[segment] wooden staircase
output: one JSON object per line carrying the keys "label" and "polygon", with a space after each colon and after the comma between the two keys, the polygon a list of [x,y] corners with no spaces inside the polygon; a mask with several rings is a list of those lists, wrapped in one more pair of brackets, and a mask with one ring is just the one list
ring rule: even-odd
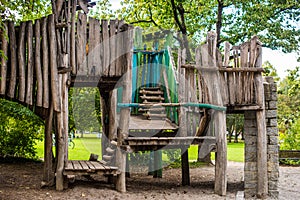
{"label": "wooden staircase", "polygon": [[[139,92],[140,94],[140,99],[141,99],[143,104],[150,104],[163,103],[165,99],[164,98],[164,93],[160,87],[143,87],[145,88],[141,88]],[[148,119],[166,119],[167,116],[166,115],[165,108],[163,107],[149,107],[147,108],[139,108],[139,110],[138,111],[142,113],[142,115],[146,117]]]}

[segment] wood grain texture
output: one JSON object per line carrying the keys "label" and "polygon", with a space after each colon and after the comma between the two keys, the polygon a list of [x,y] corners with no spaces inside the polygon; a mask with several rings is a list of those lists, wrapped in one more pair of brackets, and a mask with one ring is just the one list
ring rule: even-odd
{"label": "wood grain texture", "polygon": [[35,73],[37,82],[36,101],[36,105],[40,107],[42,107],[43,103],[43,79],[41,61],[41,45],[40,20],[36,20],[35,23],[34,29],[35,35],[35,58],[34,56],[35,62],[34,64],[35,68]]}
{"label": "wood grain texture", "polygon": [[50,103],[48,102],[50,101],[49,98],[50,87],[49,80],[49,47],[47,29],[47,24],[48,26],[47,19],[48,21],[47,17],[43,17],[41,21],[41,31],[42,39],[41,43],[42,47],[42,67],[43,85],[43,106],[44,108],[48,108]]}
{"label": "wood grain texture", "polygon": [[102,46],[100,42],[100,24],[99,20],[89,17],[89,38],[88,45],[89,43],[88,62],[88,74],[93,76],[94,75],[101,75],[102,71],[102,57],[100,49]]}
{"label": "wood grain texture", "polygon": [[76,51],[77,69],[77,75],[87,75],[87,61],[86,57],[87,49],[86,50],[87,44],[87,17],[85,14],[79,13],[78,12],[77,30],[76,47]]}
{"label": "wood grain texture", "polygon": [[16,82],[17,64],[17,51],[16,40],[16,36],[14,22],[10,21],[9,23],[8,21],[8,28],[9,46],[10,56],[9,60],[10,64],[10,73],[9,77],[10,81],[9,82],[9,86],[8,90],[7,95],[9,98],[14,98],[15,96]]}
{"label": "wood grain texture", "polygon": [[26,24],[26,30],[27,34],[26,38],[27,52],[27,63],[26,90],[26,95],[25,100],[26,104],[31,105],[33,104],[33,82],[34,64],[34,60],[33,41],[33,26],[32,21],[28,21]]}
{"label": "wood grain texture", "polygon": [[25,52],[26,48],[25,43],[25,35],[26,31],[25,30],[26,26],[26,22],[21,22],[20,27],[18,43],[18,52],[17,52],[19,64],[19,86],[18,90],[19,94],[18,95],[18,99],[20,102],[24,102],[25,101],[26,83],[26,74],[25,76],[26,69],[25,71],[26,63]]}
{"label": "wood grain texture", "polygon": [[106,20],[102,20],[101,22],[102,34],[103,52],[103,67],[102,65],[103,71],[103,75],[105,76],[109,76],[110,58],[110,47],[109,34],[108,21]]}
{"label": "wood grain texture", "polygon": [[3,95],[6,93],[6,89],[7,73],[7,66],[8,50],[9,46],[8,41],[6,37],[6,33],[8,32],[8,27],[7,22],[3,22],[3,33],[2,31],[0,35],[1,45],[1,49],[3,53],[3,57],[2,55],[0,59],[1,71],[0,69],[1,75],[0,73],[1,77],[0,84],[1,84],[0,89],[0,94]]}

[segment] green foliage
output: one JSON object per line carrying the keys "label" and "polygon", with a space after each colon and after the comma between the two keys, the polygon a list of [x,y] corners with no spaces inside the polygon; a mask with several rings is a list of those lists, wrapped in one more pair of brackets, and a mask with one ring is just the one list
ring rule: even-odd
{"label": "green foliage", "polygon": [[[166,1],[162,0],[153,1],[143,0],[122,0],[123,7],[117,12],[120,17],[124,18],[130,23],[146,28],[154,26],[160,29],[179,31],[185,34],[183,31],[186,27],[186,33],[190,39],[194,39],[199,43],[207,31],[217,28],[220,32],[220,38],[218,42],[227,41],[233,44],[239,43],[249,39],[254,35],[258,35],[265,46],[274,49],[280,49],[285,52],[298,51],[300,42],[300,32],[296,25],[299,23],[300,5],[298,0],[287,0],[283,1],[273,0],[265,0],[261,1],[255,0],[221,0],[217,1],[191,0],[170,0]],[[221,17],[220,21],[216,20],[218,15]],[[174,1],[174,6],[171,5]]]}
{"label": "green foliage", "polygon": [[100,96],[98,88],[70,88],[69,93],[69,127],[70,131],[80,130],[84,131],[95,131],[99,132],[100,130],[101,115],[100,108]]}
{"label": "green foliage", "polygon": [[30,158],[36,158],[35,145],[35,140],[41,140],[43,136],[43,121],[28,109],[16,103],[0,99],[0,156],[10,156]]}
{"label": "green foliage", "polygon": [[234,142],[238,143],[238,137],[241,133],[243,137],[244,125],[244,115],[242,114],[230,114],[226,115],[226,126],[228,134],[229,143],[231,142],[231,138],[233,135],[234,133],[235,138]]}
{"label": "green foliage", "polygon": [[300,103],[300,74],[299,67],[295,67],[297,68],[293,70],[289,70],[288,76],[281,81],[279,85],[278,98],[278,121],[280,136],[280,149],[294,150],[292,149],[300,150],[300,124],[299,115],[300,109],[299,105]]}
{"label": "green foliage", "polygon": [[37,19],[47,15],[51,14],[52,11],[51,0],[32,0],[28,1],[22,0],[16,0],[12,1],[0,0],[0,19],[7,19],[12,20],[17,22],[20,21],[24,21]]}
{"label": "green foliage", "polygon": [[264,71],[263,76],[271,76],[273,77],[275,82],[279,82],[280,81],[280,77],[278,75],[276,68],[268,61],[267,61],[263,63],[262,66],[264,68],[265,72]]}

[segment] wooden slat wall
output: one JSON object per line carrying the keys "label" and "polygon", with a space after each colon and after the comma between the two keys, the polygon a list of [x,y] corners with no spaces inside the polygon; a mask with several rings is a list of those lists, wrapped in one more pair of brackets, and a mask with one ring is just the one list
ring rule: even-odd
{"label": "wooden slat wall", "polygon": [[227,42],[225,43],[225,47],[223,65],[222,67],[219,66],[221,70],[221,78],[224,83],[225,87],[223,93],[223,101],[225,105],[231,105],[235,106],[240,105],[257,105],[256,94],[255,96],[256,91],[254,85],[254,77],[256,73],[259,73],[263,70],[259,69],[252,69],[255,68],[262,68],[256,66],[258,55],[259,57],[258,48],[258,43],[252,39],[250,42],[246,42],[238,46],[232,46]]}

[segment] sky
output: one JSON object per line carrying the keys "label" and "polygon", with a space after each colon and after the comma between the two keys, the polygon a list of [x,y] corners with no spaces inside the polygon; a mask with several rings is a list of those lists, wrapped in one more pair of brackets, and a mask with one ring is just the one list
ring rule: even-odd
{"label": "sky", "polygon": [[[263,62],[268,61],[275,67],[280,78],[282,79],[288,74],[287,71],[289,69],[295,69],[296,66],[300,66],[300,62],[297,62],[297,58],[300,57],[300,54],[298,57],[296,53],[292,53],[286,54],[278,50],[272,50],[268,48],[263,48]],[[110,0],[113,9],[117,9],[121,7],[120,2],[122,0]]]}

